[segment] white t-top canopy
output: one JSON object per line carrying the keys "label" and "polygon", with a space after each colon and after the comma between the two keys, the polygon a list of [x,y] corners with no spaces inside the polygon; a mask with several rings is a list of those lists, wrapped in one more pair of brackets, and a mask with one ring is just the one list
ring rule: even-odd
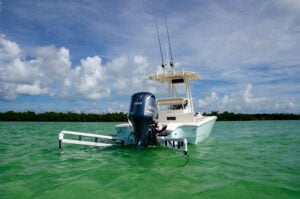
{"label": "white t-top canopy", "polygon": [[181,83],[185,84],[185,93],[187,101],[187,111],[190,112],[194,112],[192,97],[191,90],[189,82],[191,80],[198,80],[201,78],[200,77],[197,73],[193,72],[186,71],[182,71],[174,72],[176,71],[172,71],[167,73],[155,74],[153,75],[148,77],[148,79],[161,83],[167,83],[169,87],[169,91],[168,96],[170,97],[166,100],[157,101],[159,105],[172,105],[175,103],[181,103],[183,102],[183,98],[179,98],[175,97],[177,96],[176,84]]}
{"label": "white t-top canopy", "polygon": [[193,72],[185,71],[179,71],[177,72],[171,72],[167,73],[155,74],[151,76],[148,77],[148,79],[155,81],[157,81],[161,83],[167,83],[173,80],[181,80],[179,79],[188,80],[199,80],[200,78],[200,77],[197,73]]}

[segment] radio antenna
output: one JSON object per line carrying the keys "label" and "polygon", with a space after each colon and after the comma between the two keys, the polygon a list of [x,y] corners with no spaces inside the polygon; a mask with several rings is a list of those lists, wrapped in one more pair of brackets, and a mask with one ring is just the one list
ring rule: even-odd
{"label": "radio antenna", "polygon": [[165,66],[164,59],[162,51],[161,43],[159,34],[157,22],[155,17],[155,19],[156,30],[157,34],[158,42],[160,50],[161,58],[162,62],[161,65],[164,71],[165,71]]}
{"label": "radio antenna", "polygon": [[167,18],[165,15],[165,23],[167,32],[168,42],[170,57],[171,59],[169,65],[170,63],[170,65],[174,70],[174,65],[172,53],[172,49],[171,46],[169,33],[168,28],[167,22]]}

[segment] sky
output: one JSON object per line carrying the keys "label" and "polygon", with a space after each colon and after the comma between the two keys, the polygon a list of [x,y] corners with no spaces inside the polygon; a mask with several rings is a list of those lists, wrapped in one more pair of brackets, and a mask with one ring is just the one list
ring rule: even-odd
{"label": "sky", "polygon": [[114,112],[128,112],[131,94],[142,91],[152,92],[157,98],[166,97],[168,88],[145,78],[150,75],[161,71],[161,59],[155,25],[156,18],[165,60],[169,57],[167,51],[167,38],[165,20],[167,20],[170,39],[176,71],[195,71],[201,76],[201,80],[191,82],[195,112],[226,111],[240,113],[300,113],[300,0],[294,0],[167,0],[98,0],[68,0],[64,1],[32,0],[0,0],[0,111],[69,112],[101,113]]}

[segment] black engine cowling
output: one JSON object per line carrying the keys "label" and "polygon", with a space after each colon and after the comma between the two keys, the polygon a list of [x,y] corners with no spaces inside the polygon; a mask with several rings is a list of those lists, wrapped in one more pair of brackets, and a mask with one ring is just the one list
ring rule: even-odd
{"label": "black engine cowling", "polygon": [[151,128],[152,124],[154,124],[157,113],[156,102],[155,96],[153,94],[146,92],[141,92],[134,94],[131,98],[131,102],[129,112],[129,119],[133,126],[134,130],[135,139],[135,143],[137,147],[143,147],[148,146],[148,145],[153,143],[153,135],[151,132]]}

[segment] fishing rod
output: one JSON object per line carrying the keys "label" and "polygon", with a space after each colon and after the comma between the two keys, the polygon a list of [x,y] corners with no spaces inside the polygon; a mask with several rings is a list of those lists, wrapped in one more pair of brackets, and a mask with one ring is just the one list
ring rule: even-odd
{"label": "fishing rod", "polygon": [[168,30],[167,18],[165,15],[164,19],[165,17],[165,24],[167,32],[168,43],[169,49],[170,59],[171,57],[170,63],[169,63],[172,68],[174,69],[174,64],[173,60],[172,49],[170,39],[169,31]]}
{"label": "fishing rod", "polygon": [[157,22],[155,17],[155,21],[157,36],[159,45],[161,57],[162,62],[161,65],[164,71],[165,71],[165,66],[163,54],[161,44],[159,33],[158,28]]}

